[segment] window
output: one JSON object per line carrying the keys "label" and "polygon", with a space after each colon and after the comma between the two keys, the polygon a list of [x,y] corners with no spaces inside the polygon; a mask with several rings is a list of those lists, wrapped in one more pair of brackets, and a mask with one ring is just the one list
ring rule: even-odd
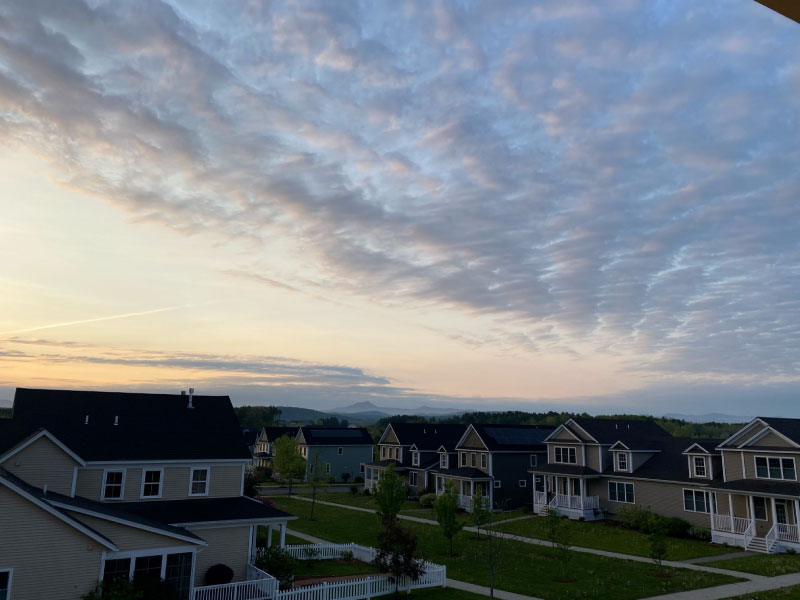
{"label": "window", "polygon": [[758,520],[767,520],[766,507],[766,499],[763,497],[753,497],[754,518]]}
{"label": "window", "polygon": [[566,463],[577,464],[576,449],[573,447],[555,447],[554,451],[555,455],[555,462],[560,463]]}
{"label": "window", "polygon": [[488,455],[482,452],[481,457],[481,468],[483,469],[487,469],[488,467]]}
{"label": "window", "polygon": [[796,480],[796,472],[794,458],[783,458],[755,456],[756,476],[758,478],[782,479],[789,480]]}
{"label": "window", "polygon": [[177,597],[183,599],[188,599],[191,587],[192,553],[180,553],[167,555],[165,574],[164,578],[166,583],[171,584],[177,593]]}
{"label": "window", "polygon": [[144,469],[143,472],[141,494],[141,498],[157,498],[161,497],[161,488],[163,473],[163,469]]}
{"label": "window", "polygon": [[384,459],[386,458],[386,447],[382,446],[381,447],[381,458]]}
{"label": "window", "polygon": [[343,449],[342,447],[338,447],[337,452],[338,455],[342,455],[343,453]]}
{"label": "window", "polygon": [[523,479],[521,480],[519,480],[519,487],[521,488],[525,488],[527,485],[527,480]]}
{"label": "window", "polygon": [[477,463],[476,462],[476,453],[474,452],[472,452],[470,458],[472,467],[475,467]]}
{"label": "window", "polygon": [[693,457],[694,471],[694,477],[706,477],[706,463],[704,457]]}
{"label": "window", "polygon": [[684,489],[684,510],[694,512],[709,513],[711,509],[711,505],[712,501],[716,507],[715,495],[708,492],[694,490]]}
{"label": "window", "polygon": [[331,474],[331,463],[325,463],[325,474]]}
{"label": "window", "polygon": [[448,467],[448,457],[446,453],[442,453],[440,456],[440,468],[445,469],[449,468]]}
{"label": "window", "polygon": [[537,455],[533,454],[529,455],[530,467],[536,467],[537,465]]}
{"label": "window", "polygon": [[102,500],[118,499],[122,499],[124,495],[125,470],[118,470],[114,471],[108,470],[104,472],[104,480]]}
{"label": "window", "polygon": [[365,463],[360,463],[360,469],[359,467],[360,473],[365,473]]}
{"label": "window", "polygon": [[140,556],[135,558],[135,563],[133,576],[135,581],[138,580],[151,579],[158,582],[161,578],[161,571],[163,556],[161,555],[155,555],[153,556]]}
{"label": "window", "polygon": [[0,600],[7,600],[11,598],[10,594],[11,588],[12,570],[0,570]]}
{"label": "window", "polygon": [[131,558],[124,558],[122,559],[114,559],[106,560],[104,564],[103,581],[105,583],[110,583],[119,579],[130,579]]}
{"label": "window", "polygon": [[415,471],[413,471],[409,473],[409,485],[413,487],[417,487],[418,483],[418,473]]}
{"label": "window", "polygon": [[417,451],[413,451],[411,455],[411,461],[413,466],[419,466],[419,452]]}
{"label": "window", "polygon": [[189,496],[203,496],[208,495],[209,481],[209,469],[206,467],[198,468],[192,467],[190,473],[190,485]]}
{"label": "window", "polygon": [[621,471],[628,472],[628,455],[623,452],[617,452],[617,466],[616,470]]}
{"label": "window", "polygon": [[501,480],[494,480],[493,485],[494,488],[501,488]]}
{"label": "window", "polygon": [[609,500],[617,502],[634,503],[634,483],[613,482],[609,482]]}
{"label": "window", "polygon": [[465,466],[467,465],[467,455],[465,452],[461,452],[460,455],[460,466],[464,467]]}

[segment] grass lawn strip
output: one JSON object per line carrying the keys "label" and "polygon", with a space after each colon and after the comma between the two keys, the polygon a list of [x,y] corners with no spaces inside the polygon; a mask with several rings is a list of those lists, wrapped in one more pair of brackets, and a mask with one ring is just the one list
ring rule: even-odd
{"label": "grass lawn strip", "polygon": [[796,555],[780,554],[764,555],[745,557],[703,563],[704,565],[709,566],[771,577],[800,572],[800,556]]}
{"label": "grass lawn strip", "polygon": [[[583,522],[570,520],[567,524],[570,528],[572,545],[638,556],[648,557],[650,550],[648,535],[637,531],[627,530],[601,522]],[[730,553],[731,549],[695,540],[667,538],[667,560],[678,561],[699,557],[719,555]],[[498,525],[497,529],[504,532],[537,539],[547,539],[546,520],[543,516],[522,520]]]}
{"label": "grass lawn strip", "polygon": [[299,566],[295,572],[295,577],[316,576],[327,576],[374,575],[380,574],[378,570],[374,565],[355,560],[350,561],[328,560],[317,559],[315,560],[299,560]]}
{"label": "grass lawn strip", "polygon": [[[654,577],[654,564],[623,560],[572,551],[568,576],[577,580],[570,583],[558,583],[553,580],[560,574],[560,561],[553,557],[553,549],[509,540],[503,540],[503,555],[496,588],[512,592],[554,600],[597,599],[629,600],[661,594],[720,585],[740,581],[734,577],[701,571],[679,569],[672,571],[673,577],[664,578]],[[353,542],[373,547],[376,543],[379,520],[373,515],[325,505],[316,506],[316,521],[309,521],[310,503],[301,500],[276,497],[275,501],[278,507],[300,517],[291,524],[292,529],[328,540],[342,543]],[[446,565],[450,578],[484,586],[488,585],[489,577],[486,561],[481,553],[485,543],[476,539],[475,533],[461,532],[456,536],[455,546],[460,554],[455,557],[447,556],[447,543],[437,527],[413,522],[403,523],[418,536],[421,555],[432,562]]]}
{"label": "grass lawn strip", "polygon": [[729,598],[724,600],[796,600],[800,599],[800,586],[791,586],[774,590],[758,592],[753,592],[743,595]]}

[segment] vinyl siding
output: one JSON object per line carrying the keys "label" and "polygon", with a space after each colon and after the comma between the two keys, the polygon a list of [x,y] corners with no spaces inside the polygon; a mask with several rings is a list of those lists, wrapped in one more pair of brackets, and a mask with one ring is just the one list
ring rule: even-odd
{"label": "vinyl siding", "polygon": [[39,600],[43,599],[76,600],[94,588],[99,578],[102,551],[106,548],[22,497],[0,485],[0,567],[14,568],[11,600]]}
{"label": "vinyl siding", "polygon": [[191,542],[160,535],[125,525],[77,513],[69,513],[77,519],[109,539],[119,547],[120,551],[126,551],[156,549],[185,546],[190,546]]}
{"label": "vinyl siding", "polygon": [[[192,466],[210,466],[210,474],[209,497],[224,497],[239,496],[241,492],[242,468],[240,464],[228,464],[198,463]],[[188,464],[178,466],[163,466],[162,493],[160,500],[173,500],[189,498],[189,479],[192,465]],[[79,468],[76,489],[76,494],[94,500],[101,500],[104,468]],[[125,486],[123,501],[140,501],[142,475],[143,469],[160,468],[157,464],[121,467],[126,469]]]}
{"label": "vinyl siding", "polygon": [[595,470],[600,471],[599,459],[599,455],[600,449],[598,446],[586,446],[586,466],[587,466]]}
{"label": "vinyl siding", "polygon": [[48,490],[67,495],[71,493],[73,470],[78,463],[48,438],[42,437],[7,459],[2,466],[10,472],[32,485],[39,487],[47,486]]}
{"label": "vinyl siding", "polygon": [[763,429],[763,425],[756,422],[742,429],[729,440],[729,445],[734,446],[739,445],[751,437],[755,435],[757,431]]}
{"label": "vinyl siding", "polygon": [[360,463],[370,463],[373,459],[373,446],[369,446],[342,446],[342,455],[338,454],[338,446],[318,446],[310,447],[306,466],[313,463],[317,452],[319,452],[319,464],[324,476],[326,462],[331,464],[331,474],[336,480],[341,480],[344,473],[349,473],[351,482],[356,477],[360,475]]}
{"label": "vinyl siding", "polygon": [[[552,464],[574,464],[578,466],[583,466],[582,444],[568,443],[557,442],[559,443],[548,444],[548,461]],[[573,447],[576,451],[576,463],[557,463],[555,459],[555,446],[560,447]],[[587,458],[588,460],[588,453]]]}
{"label": "vinyl siding", "polygon": [[753,446],[759,447],[760,446],[765,446],[778,447],[790,449],[795,449],[797,448],[781,437],[772,432],[770,432],[756,442]]}
{"label": "vinyl siding", "polygon": [[595,495],[599,496],[601,507],[604,511],[613,515],[625,507],[634,506],[627,503],[613,502],[608,499],[608,481],[616,481],[634,484],[635,505],[652,511],[666,517],[677,517],[699,526],[710,527],[710,514],[693,512],[684,510],[683,495],[683,489],[701,489],[687,484],[671,483],[664,483],[609,477],[608,479],[590,480],[588,495]]}
{"label": "vinyl siding", "polygon": [[195,585],[200,586],[204,585],[205,574],[209,567],[220,563],[229,566],[234,572],[234,581],[240,581],[245,580],[250,540],[250,527],[234,527],[232,528],[206,529],[197,529],[192,532],[208,541],[208,546],[197,554],[195,572]]}
{"label": "vinyl siding", "polygon": [[563,429],[557,434],[550,438],[550,440],[555,441],[561,441],[573,443],[577,443],[576,437],[572,433],[565,429]]}
{"label": "vinyl siding", "polygon": [[392,444],[396,445],[399,444],[399,440],[392,429],[387,429],[386,436],[382,443],[387,444]]}
{"label": "vinyl siding", "polygon": [[739,480],[744,478],[744,474],[742,470],[741,452],[737,451],[732,451],[722,450],[722,459],[725,464],[725,473],[726,481],[732,481]]}
{"label": "vinyl siding", "polygon": [[474,449],[487,450],[485,445],[478,434],[474,430],[470,430],[470,434],[466,437],[462,447],[470,449]]}

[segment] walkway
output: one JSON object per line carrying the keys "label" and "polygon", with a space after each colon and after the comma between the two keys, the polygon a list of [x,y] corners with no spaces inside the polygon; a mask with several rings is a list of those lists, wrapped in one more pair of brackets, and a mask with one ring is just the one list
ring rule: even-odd
{"label": "walkway", "polygon": [[763,555],[758,553],[746,551],[739,551],[721,555],[698,557],[681,561],[682,563],[699,564],[710,562],[740,558]]}
{"label": "walkway", "polygon": [[[695,558],[688,561],[663,561],[664,566],[722,574],[748,580],[743,582],[644,598],[638,600],[723,600],[732,597],[800,585],[800,573],[771,577],[705,566]],[[626,560],[651,563],[651,559],[644,557],[582,547],[571,547],[573,551]],[[447,586],[485,596],[490,596],[490,588],[447,578]],[[547,546],[552,544],[548,541],[500,532],[489,532],[495,535],[503,535],[505,539],[509,539],[534,545]],[[537,598],[495,589],[494,596],[501,600],[541,600]],[[351,506],[318,500],[322,504],[369,513],[377,513],[374,509]],[[313,543],[329,543],[328,541],[292,530],[288,528],[286,532]],[[707,557],[709,561],[753,555],[747,552],[737,552],[732,554]],[[436,521],[398,514],[399,518],[417,522],[438,525]],[[465,527],[464,531],[477,532],[476,527]],[[502,522],[518,520],[529,517],[517,517]]]}

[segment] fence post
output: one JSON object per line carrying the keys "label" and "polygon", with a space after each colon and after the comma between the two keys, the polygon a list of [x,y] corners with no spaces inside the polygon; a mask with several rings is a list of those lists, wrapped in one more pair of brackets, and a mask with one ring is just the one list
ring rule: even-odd
{"label": "fence post", "polygon": [[329,600],[329,590],[327,581],[323,582],[323,600]]}
{"label": "fence post", "polygon": [[447,587],[446,580],[446,569],[447,569],[446,565],[442,565],[442,587],[445,588]]}
{"label": "fence post", "polygon": [[367,577],[366,582],[366,596],[367,600],[371,599],[371,583],[372,579],[371,577]]}

